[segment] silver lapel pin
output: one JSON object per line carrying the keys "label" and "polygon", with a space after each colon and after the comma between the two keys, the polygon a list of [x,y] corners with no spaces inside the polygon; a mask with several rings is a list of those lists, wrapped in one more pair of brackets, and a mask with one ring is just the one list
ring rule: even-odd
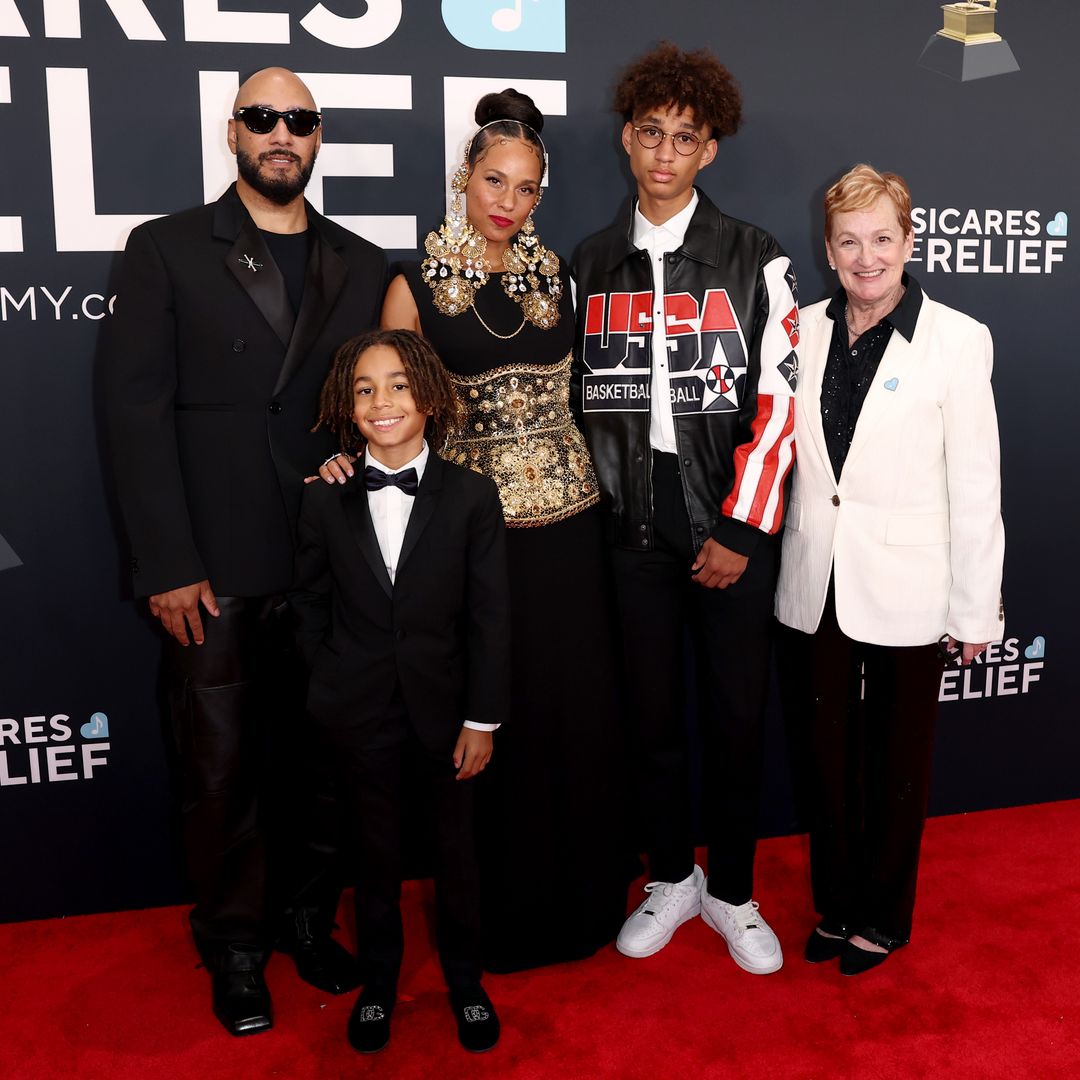
{"label": "silver lapel pin", "polygon": [[254,272],[256,272],[262,268],[263,264],[254,260],[252,256],[245,254],[237,261],[242,265]]}

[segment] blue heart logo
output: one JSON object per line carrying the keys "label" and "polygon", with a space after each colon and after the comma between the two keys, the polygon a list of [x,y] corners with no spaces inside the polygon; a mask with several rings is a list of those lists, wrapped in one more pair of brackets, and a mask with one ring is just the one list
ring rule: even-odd
{"label": "blue heart logo", "polygon": [[1045,652],[1046,644],[1045,639],[1042,635],[1038,635],[1033,639],[1032,643],[1025,648],[1024,654],[1027,659],[1040,659],[1045,657]]}
{"label": "blue heart logo", "polygon": [[886,381],[884,384],[885,389],[891,391],[895,391],[898,386],[898,378],[894,377]]}
{"label": "blue heart logo", "polygon": [[91,717],[89,722],[80,726],[80,734],[86,739],[104,739],[109,737],[109,726],[106,714],[99,712],[95,712]]}
{"label": "blue heart logo", "polygon": [[1065,237],[1068,233],[1068,215],[1063,211],[1058,211],[1052,220],[1047,224],[1046,229],[1047,235],[1058,237]]}
{"label": "blue heart logo", "polygon": [[565,0],[442,0],[442,15],[445,26],[453,37],[470,48],[488,50],[513,50],[562,53],[566,51]]}

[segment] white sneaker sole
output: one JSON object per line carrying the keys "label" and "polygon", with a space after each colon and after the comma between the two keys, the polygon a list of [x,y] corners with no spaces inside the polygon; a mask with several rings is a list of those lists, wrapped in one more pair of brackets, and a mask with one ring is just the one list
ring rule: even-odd
{"label": "white sneaker sole", "polygon": [[670,941],[675,932],[681,925],[703,913],[699,902],[692,910],[688,911],[662,939],[643,949],[638,949],[625,945],[617,939],[616,948],[622,954],[631,958],[644,958],[655,954],[665,947]]}
{"label": "white sneaker sole", "polygon": [[703,905],[701,911],[701,917],[725,942],[730,955],[738,966],[749,973],[763,975],[774,973],[783,967],[783,956],[781,952],[776,959],[764,960],[749,960],[740,955],[732,946],[720,928],[710,915],[707,907]]}

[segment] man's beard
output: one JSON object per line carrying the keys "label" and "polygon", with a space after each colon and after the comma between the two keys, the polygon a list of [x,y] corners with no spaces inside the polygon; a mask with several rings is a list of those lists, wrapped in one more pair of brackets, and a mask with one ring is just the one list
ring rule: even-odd
{"label": "man's beard", "polygon": [[256,157],[238,149],[237,156],[238,173],[257,192],[277,205],[286,206],[303,193],[309,181],[315,162],[315,153],[305,166],[299,155],[291,154],[301,166],[299,173],[292,177],[281,175],[271,179],[261,173],[260,168],[264,158],[281,155],[282,151],[272,152],[265,152]]}

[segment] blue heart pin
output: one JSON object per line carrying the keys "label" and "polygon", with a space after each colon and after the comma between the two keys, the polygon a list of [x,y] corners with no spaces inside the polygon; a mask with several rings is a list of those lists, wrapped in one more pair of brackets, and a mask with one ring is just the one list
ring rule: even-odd
{"label": "blue heart pin", "polygon": [[898,388],[898,377],[892,377],[884,383],[885,390],[894,391]]}
{"label": "blue heart pin", "polygon": [[1036,635],[1031,644],[1026,647],[1024,651],[1025,658],[1030,659],[1037,659],[1045,657],[1046,649],[1046,645],[1045,638],[1041,635]]}

